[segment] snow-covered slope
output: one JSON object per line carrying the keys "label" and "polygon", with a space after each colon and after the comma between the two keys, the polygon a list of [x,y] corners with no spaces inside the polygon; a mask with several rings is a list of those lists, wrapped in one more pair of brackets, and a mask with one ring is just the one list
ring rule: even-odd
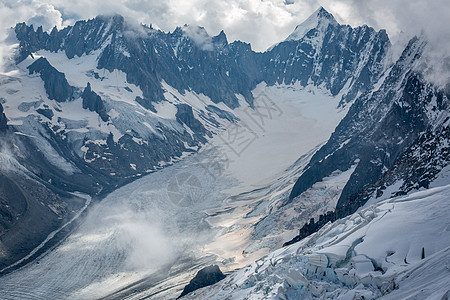
{"label": "snow-covered slope", "polygon": [[200,290],[185,297],[187,299],[348,299],[444,299],[449,292],[450,282],[449,270],[450,252],[450,230],[448,196],[450,192],[450,186],[446,185],[411,194],[407,196],[388,199],[367,207],[348,217],[326,225],[316,233],[298,243],[278,250],[230,275],[221,282],[212,287]]}
{"label": "snow-covered slope", "polygon": [[[247,103],[252,107],[255,95],[251,91],[263,81],[268,85],[296,85],[300,87],[314,86],[344,100],[341,105],[346,105],[377,82],[389,65],[388,52],[391,46],[384,30],[378,32],[366,26],[355,28],[338,24],[330,14],[321,8],[295,30],[296,39],[288,39],[264,54],[251,51],[250,45],[240,42],[228,43],[224,32],[212,38],[201,28],[182,27],[167,33],[148,27],[129,24],[120,16],[100,16],[92,20],[82,21],[61,30],[55,28],[49,33],[23,23],[16,25],[15,34],[18,40],[16,60],[18,68],[5,75],[2,96],[10,123],[18,131],[29,136],[46,135],[47,140],[57,142],[59,150],[43,141],[34,142],[51,164],[69,174],[86,172],[86,168],[95,168],[114,186],[147,173],[180,157],[186,152],[196,151],[213,133],[235,121],[232,110]],[[83,170],[77,170],[75,166],[83,163]],[[48,173],[45,180],[56,180]],[[106,182],[97,182],[101,189]]]}
{"label": "snow-covered slope", "polygon": [[[261,83],[254,91],[254,107],[252,108],[241,98],[241,107],[232,111],[245,131],[236,133],[236,127],[229,127],[212,138],[206,147],[171,166],[167,166],[115,191],[93,207],[78,228],[56,248],[25,267],[0,277],[0,293],[4,299],[47,299],[51,298],[90,299],[110,295],[121,299],[148,296],[155,299],[175,299],[181,292],[183,286],[200,267],[217,262],[223,270],[232,270],[245,265],[276,249],[296,232],[296,227],[280,228],[275,232],[266,228],[261,229],[255,225],[272,212],[272,207],[280,206],[288,196],[299,170],[305,166],[314,151],[328,139],[336,125],[347,111],[338,107],[340,99],[313,87],[305,90],[300,86],[267,86]],[[195,109],[201,105],[203,98],[190,94],[181,95],[167,87],[173,98],[182,98]],[[286,222],[288,217],[280,218],[279,222]],[[299,224],[305,221],[304,217],[298,220]],[[296,162],[300,153],[303,157]],[[285,154],[273,158],[278,153]],[[306,127],[310,130],[297,130]]]}
{"label": "snow-covered slope", "polygon": [[[263,54],[253,52],[249,45],[240,42],[228,43],[224,32],[212,38],[201,28],[183,27],[169,33],[127,23],[121,16],[100,17],[47,33],[22,23],[16,26],[15,33],[18,40],[16,60],[18,66],[5,75],[0,93],[11,126],[27,136],[46,135],[46,139],[57,143],[59,149],[45,141],[29,141],[39,148],[53,166],[60,168],[69,175],[81,171],[74,166],[81,164],[88,168],[94,168],[115,185],[149,172],[182,156],[184,152],[196,151],[220,127],[233,121],[232,110],[242,105],[242,98],[252,107],[255,95],[251,91],[260,83],[284,85],[315,86],[349,102],[376,83],[388,65],[387,53],[391,45],[384,31],[376,32],[368,27],[353,29],[336,23],[331,15],[322,8],[311,16],[312,21],[298,26],[296,33],[301,28],[308,29],[309,34],[296,40],[285,41]],[[345,37],[345,44],[340,43],[337,35]],[[195,108],[189,104],[193,98],[197,98]],[[329,55],[336,47],[340,49],[336,55]],[[55,181],[50,172],[45,179]],[[96,182],[101,187],[106,182]],[[192,109],[179,104],[188,104]]]}

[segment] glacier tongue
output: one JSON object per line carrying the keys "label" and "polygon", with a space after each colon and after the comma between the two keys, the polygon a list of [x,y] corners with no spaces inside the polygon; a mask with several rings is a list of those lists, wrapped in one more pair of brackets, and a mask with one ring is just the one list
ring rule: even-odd
{"label": "glacier tongue", "polygon": [[449,293],[450,279],[448,273],[450,254],[450,231],[448,197],[450,190],[450,184],[414,193],[407,196],[388,199],[361,210],[348,217],[326,225],[318,232],[300,242],[278,250],[230,275],[223,281],[210,288],[205,288],[185,297],[189,299],[315,299],[354,299],[359,296],[368,299],[404,299],[410,297],[418,297],[422,299],[440,299]]}

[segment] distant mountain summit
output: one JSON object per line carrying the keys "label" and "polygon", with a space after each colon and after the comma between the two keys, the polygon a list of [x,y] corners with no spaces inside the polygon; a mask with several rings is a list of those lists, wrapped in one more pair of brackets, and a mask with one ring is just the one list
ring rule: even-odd
{"label": "distant mountain summit", "polygon": [[303,38],[312,30],[326,31],[328,28],[328,26],[338,26],[338,23],[333,16],[322,7],[318,8],[310,17],[300,24],[296,26],[295,30],[286,38],[286,41],[293,40],[299,40]]}

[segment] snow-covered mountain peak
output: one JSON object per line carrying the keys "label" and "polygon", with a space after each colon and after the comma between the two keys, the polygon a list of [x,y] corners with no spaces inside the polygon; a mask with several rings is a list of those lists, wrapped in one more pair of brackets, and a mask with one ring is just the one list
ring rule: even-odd
{"label": "snow-covered mountain peak", "polygon": [[309,32],[314,29],[321,31],[325,31],[329,25],[339,25],[333,16],[333,15],[328,12],[322,7],[318,8],[310,17],[300,24],[296,26],[295,30],[289,35],[286,41],[293,40],[299,40],[303,38]]}
{"label": "snow-covered mountain peak", "polygon": [[319,19],[326,19],[332,22],[336,22],[337,23],[333,15],[326,10],[321,6],[311,15],[314,16]]}

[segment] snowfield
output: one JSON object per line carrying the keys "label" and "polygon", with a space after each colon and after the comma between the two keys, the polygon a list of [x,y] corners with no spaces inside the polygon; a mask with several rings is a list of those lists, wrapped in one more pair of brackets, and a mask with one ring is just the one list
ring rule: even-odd
{"label": "snowfield", "polygon": [[186,296],[186,299],[376,299],[447,299],[450,292],[450,236],[449,205],[450,185],[446,185],[382,201],[360,210],[355,214],[326,225],[318,232],[293,245],[278,250],[230,275],[221,282],[212,287],[203,289]]}

